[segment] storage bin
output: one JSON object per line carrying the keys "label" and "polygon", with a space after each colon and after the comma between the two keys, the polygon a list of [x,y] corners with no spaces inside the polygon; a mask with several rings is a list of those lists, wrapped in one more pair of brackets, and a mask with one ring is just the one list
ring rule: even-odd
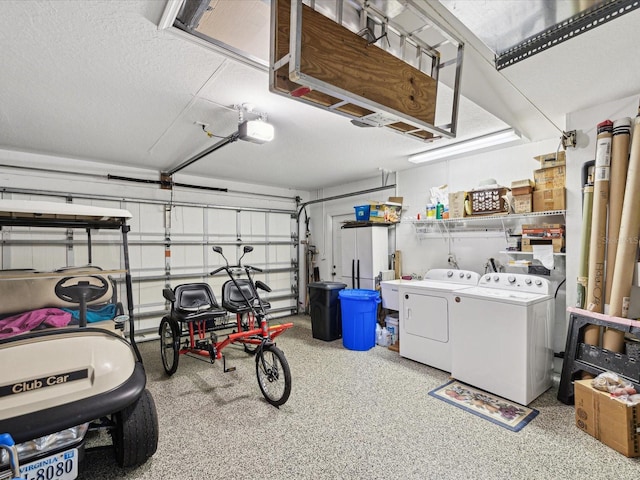
{"label": "storage bin", "polygon": [[358,221],[369,221],[370,213],[370,205],[363,205],[361,206],[354,206],[356,219]]}
{"label": "storage bin", "polygon": [[385,316],[385,324],[388,331],[391,336],[391,343],[392,345],[396,343],[399,337],[399,318],[391,315]]}
{"label": "storage bin", "polygon": [[310,304],[310,311],[312,326],[312,338],[328,341],[332,341],[342,337],[342,322],[338,295],[340,290],[346,288],[347,284],[336,282],[315,282],[308,285]]}
{"label": "storage bin", "polygon": [[353,350],[365,351],[374,347],[376,342],[376,334],[375,329],[377,322],[377,306],[381,301],[379,292],[375,290],[357,289],[346,289],[339,291],[339,297],[341,305],[342,321],[342,332],[343,346],[348,349]]}
{"label": "storage bin", "polygon": [[503,213],[508,213],[508,207],[504,198],[507,193],[507,188],[503,187],[498,187],[489,189],[473,190],[468,192],[471,205],[471,209],[472,215],[477,215]]}

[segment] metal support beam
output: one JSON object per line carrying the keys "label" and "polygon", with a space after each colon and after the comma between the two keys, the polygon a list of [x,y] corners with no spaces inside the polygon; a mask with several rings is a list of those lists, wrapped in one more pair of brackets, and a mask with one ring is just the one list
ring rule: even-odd
{"label": "metal support beam", "polygon": [[235,132],[230,135],[224,138],[212,146],[208,148],[197,154],[173,168],[164,173],[169,176],[171,176],[181,170],[187,167],[206,156],[223,147],[230,143],[235,142],[239,137],[239,132]]}
{"label": "metal support beam", "polygon": [[609,21],[635,10],[640,7],[638,0],[608,0],[596,6],[579,13],[562,22],[552,26],[532,37],[498,55],[495,61],[496,70],[500,70],[514,64],[561,43],[575,37]]}

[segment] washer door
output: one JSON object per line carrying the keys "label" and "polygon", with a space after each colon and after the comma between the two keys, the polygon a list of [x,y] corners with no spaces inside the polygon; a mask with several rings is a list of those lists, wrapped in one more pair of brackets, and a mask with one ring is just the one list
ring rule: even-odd
{"label": "washer door", "polygon": [[449,341],[449,325],[448,302],[446,298],[426,294],[405,292],[403,300],[405,330],[407,334],[418,336],[445,343]]}

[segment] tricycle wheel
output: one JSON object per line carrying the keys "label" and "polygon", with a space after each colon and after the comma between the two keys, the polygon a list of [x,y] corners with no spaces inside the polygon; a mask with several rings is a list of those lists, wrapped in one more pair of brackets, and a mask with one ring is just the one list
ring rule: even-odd
{"label": "tricycle wheel", "polygon": [[265,345],[260,351],[256,357],[256,370],[258,382],[262,393],[267,401],[272,405],[278,407],[283,404],[288,400],[291,390],[291,372],[287,361],[283,352],[274,345]]}
{"label": "tricycle wheel", "polygon": [[145,389],[136,401],[121,411],[113,414],[112,419],[114,423],[114,427],[111,432],[114,446],[116,461],[120,467],[132,467],[141,465],[156,452],[158,441],[158,422],[155,404],[149,391]]}
{"label": "tricycle wheel", "polygon": [[165,371],[169,376],[176,372],[179,360],[179,352],[180,336],[178,332],[178,324],[166,317],[162,319],[159,330],[160,338],[161,357]]}

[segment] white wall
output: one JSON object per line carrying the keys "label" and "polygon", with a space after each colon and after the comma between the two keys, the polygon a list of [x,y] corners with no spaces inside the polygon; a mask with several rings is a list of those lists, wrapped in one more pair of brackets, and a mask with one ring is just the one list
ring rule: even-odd
{"label": "white wall", "polygon": [[[556,151],[559,141],[559,135],[558,139],[526,144],[471,156],[439,162],[400,172],[400,195],[404,197],[404,203],[410,206],[405,215],[415,218],[419,212],[423,217],[430,195],[430,188],[447,184],[450,192],[471,190],[479,187],[481,181],[494,178],[498,184],[509,187],[514,180],[533,178],[533,172],[539,165],[534,156]],[[455,254],[460,268],[484,273],[487,260],[491,256],[506,263],[506,258],[501,258],[498,252],[505,249],[506,243],[503,238],[485,237],[462,238],[452,237],[450,241],[445,238],[429,238],[420,240],[416,237],[413,224],[403,223],[397,229],[398,249],[402,251],[402,269],[404,273],[422,274],[430,268],[444,268],[448,266],[447,261],[449,252]]]}
{"label": "white wall", "polygon": [[[482,180],[493,178],[500,184],[510,187],[511,181],[533,177],[533,172],[539,165],[534,156],[555,151],[559,142],[560,134],[557,138],[462,158],[432,163],[401,171],[389,178],[389,183],[393,183],[396,176],[397,189],[362,195],[309,206],[311,212],[313,240],[321,252],[319,265],[322,280],[330,280],[331,246],[331,216],[336,215],[354,215],[354,206],[365,203],[369,200],[382,201],[391,196],[404,196],[403,219],[415,218],[418,213],[424,216],[430,189],[447,183],[450,191],[467,190],[477,187]],[[402,273],[422,273],[431,268],[446,267],[450,243],[442,238],[418,240],[412,223],[403,222],[395,227],[395,248],[402,252]],[[498,252],[505,249],[504,242],[493,238],[486,240],[475,238],[451,241],[451,252],[456,254],[460,268],[484,272],[484,265],[488,257],[498,257]],[[373,178],[354,184],[348,184],[315,193],[320,198],[382,186],[382,178]]]}

